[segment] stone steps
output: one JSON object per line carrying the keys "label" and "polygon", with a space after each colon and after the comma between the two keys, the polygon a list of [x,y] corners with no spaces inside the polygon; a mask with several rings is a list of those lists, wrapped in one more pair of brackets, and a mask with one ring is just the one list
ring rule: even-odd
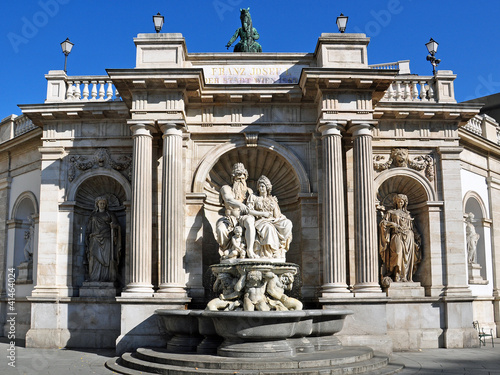
{"label": "stone steps", "polygon": [[386,375],[393,374],[401,370],[403,366],[390,364],[387,356],[374,354],[370,348],[362,347],[345,347],[340,350],[301,354],[291,358],[257,359],[242,359],[230,358],[208,355],[169,353],[163,350],[140,348],[134,353],[124,353],[122,357],[109,360],[106,365],[109,369],[119,373],[128,375],[149,374],[182,375],[245,375],[249,374],[262,375],[328,375],[361,374]]}

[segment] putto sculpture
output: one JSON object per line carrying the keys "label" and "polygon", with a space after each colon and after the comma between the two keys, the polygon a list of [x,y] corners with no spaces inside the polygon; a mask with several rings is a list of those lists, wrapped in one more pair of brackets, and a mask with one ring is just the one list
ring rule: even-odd
{"label": "putto sculpture", "polygon": [[262,52],[262,48],[259,43],[255,42],[261,37],[255,28],[253,28],[252,21],[249,10],[250,8],[247,9],[240,9],[240,18],[242,27],[238,28],[234,34],[226,45],[227,49],[235,42],[238,37],[240,37],[240,41],[235,45],[233,52],[256,52],[254,53]]}
{"label": "putto sculpture", "polygon": [[421,260],[421,254],[420,237],[414,227],[414,220],[407,209],[408,203],[408,199],[406,195],[402,194],[395,194],[393,198],[394,208],[387,211],[379,225],[380,231],[379,251],[382,259],[382,274],[383,284],[387,286],[387,283],[391,280],[397,282],[412,282],[414,275]]}
{"label": "putto sculpture", "polygon": [[86,245],[86,255],[88,260],[89,274],[88,281],[95,282],[112,282],[116,281],[120,254],[121,250],[121,228],[116,217],[112,212],[108,210],[108,199],[104,196],[95,198],[95,209],[91,214],[87,222]]}

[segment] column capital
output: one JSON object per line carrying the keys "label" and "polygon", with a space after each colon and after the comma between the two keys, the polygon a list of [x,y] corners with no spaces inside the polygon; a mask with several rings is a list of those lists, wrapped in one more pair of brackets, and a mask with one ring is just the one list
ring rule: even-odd
{"label": "column capital", "polygon": [[155,122],[151,120],[151,121],[132,120],[128,120],[127,123],[129,126],[133,136],[140,135],[151,136],[151,134],[155,129],[154,124],[155,126]]}
{"label": "column capital", "polygon": [[164,136],[171,135],[183,136],[182,135],[182,133],[186,130],[186,126],[184,122],[175,121],[177,122],[169,121],[158,121],[158,125]]}
{"label": "column capital", "polygon": [[378,123],[378,121],[372,120],[353,120],[349,122],[349,126],[348,130],[354,137],[366,135],[372,136],[372,130]]}
{"label": "column capital", "polygon": [[323,122],[319,123],[317,127],[317,131],[320,132],[322,137],[332,135],[341,135],[342,131],[344,131],[346,127],[347,123],[347,120],[341,120],[339,121],[333,121]]}
{"label": "column capital", "polygon": [[460,156],[461,152],[465,149],[462,147],[453,146],[451,147],[440,147],[438,148],[438,152],[442,160],[460,160]]}

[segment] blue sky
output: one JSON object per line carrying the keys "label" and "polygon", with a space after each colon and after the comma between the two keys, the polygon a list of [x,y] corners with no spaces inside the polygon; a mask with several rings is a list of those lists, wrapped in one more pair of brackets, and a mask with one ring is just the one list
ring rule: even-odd
{"label": "blue sky", "polygon": [[68,75],[103,75],[107,68],[133,68],[135,64],[135,49],[133,38],[139,33],[153,32],[152,15],[159,12],[166,17],[162,32],[182,33],[186,40],[188,52],[227,52],[225,45],[240,24],[239,8],[250,7],[254,27],[260,32],[263,52],[314,52],[317,39],[323,32],[338,32],[335,22],[337,16],[342,12],[349,17],[347,32],[361,32],[372,38],[368,47],[369,64],[374,64],[409,59],[412,73],[429,76],[433,71],[425,58],[427,54],[425,44],[431,37],[440,43],[437,55],[442,61],[438,69],[451,70],[456,74],[455,88],[457,100],[461,101],[500,92],[500,27],[498,23],[500,12],[500,2],[483,0],[470,1],[460,0],[450,1],[385,0],[379,1],[299,0],[144,0],[140,2],[131,0],[19,0],[2,2],[2,20],[0,24],[0,48],[2,52],[0,76],[0,118],[22,113],[16,104],[43,103],[46,93],[46,82],[44,75],[50,70],[64,69],[64,57],[59,44],[68,37],[75,45],[68,59]]}

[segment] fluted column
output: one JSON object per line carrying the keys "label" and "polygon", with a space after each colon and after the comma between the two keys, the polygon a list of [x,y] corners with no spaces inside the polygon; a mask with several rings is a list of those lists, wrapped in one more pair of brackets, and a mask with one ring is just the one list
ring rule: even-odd
{"label": "fluted column", "polygon": [[326,298],[341,294],[349,293],[348,286],[346,282],[346,248],[345,244],[346,236],[345,213],[344,184],[342,160],[342,151],[341,132],[344,128],[343,124],[336,122],[319,126],[322,137],[322,161],[323,181],[322,185],[323,229],[323,241],[322,245],[323,263],[323,283],[321,293],[321,298]]}
{"label": "fluted column", "polygon": [[144,124],[133,124],[131,127],[133,142],[132,196],[131,207],[131,234],[129,268],[128,283],[124,293],[143,293],[152,295],[153,291],[153,287],[151,282],[152,266],[152,148],[152,136],[148,126]]}
{"label": "fluted column", "polygon": [[162,193],[162,209],[160,271],[160,283],[158,293],[165,293],[165,297],[186,297],[184,277],[183,257],[185,252],[184,229],[184,203],[183,180],[182,135],[182,127],[173,123],[160,124],[163,135]]}
{"label": "fluted column", "polygon": [[355,284],[353,289],[355,294],[368,293],[381,293],[381,289],[378,281],[379,277],[378,270],[377,230],[373,178],[372,133],[370,123],[355,123],[350,128],[353,137],[354,191],[354,220],[355,242],[355,260],[356,264],[355,271]]}

